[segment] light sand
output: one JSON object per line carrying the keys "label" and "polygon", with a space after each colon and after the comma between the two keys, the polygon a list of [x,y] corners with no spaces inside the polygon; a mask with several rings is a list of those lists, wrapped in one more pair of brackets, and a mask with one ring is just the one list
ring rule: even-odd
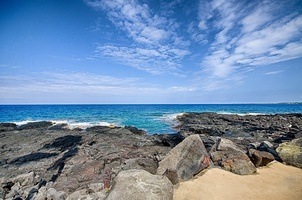
{"label": "light sand", "polygon": [[209,170],[202,175],[199,175],[190,181],[182,182],[174,187],[174,200],[231,200],[247,200],[245,199],[254,200],[302,200],[302,169],[297,168],[276,162],[274,162],[266,167],[258,168],[256,175],[240,176],[224,170],[215,168]]}

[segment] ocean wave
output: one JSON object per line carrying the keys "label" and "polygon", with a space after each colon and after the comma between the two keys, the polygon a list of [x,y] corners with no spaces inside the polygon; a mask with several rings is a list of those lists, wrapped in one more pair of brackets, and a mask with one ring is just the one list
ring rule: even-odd
{"label": "ocean wave", "polygon": [[67,124],[67,128],[71,130],[79,128],[84,130],[90,127],[97,126],[107,126],[109,127],[116,126],[116,124],[114,124],[107,122],[100,121],[98,122],[77,122],[65,120],[23,120],[25,121],[12,122],[18,126],[24,125],[29,123],[45,121],[49,121],[53,123],[53,127],[54,125],[63,124]]}
{"label": "ocean wave", "polygon": [[249,115],[254,116],[260,115],[264,115],[264,113],[246,113],[244,114],[237,114],[240,116],[245,116]]}
{"label": "ocean wave", "polygon": [[85,129],[95,126],[114,126],[114,125],[107,122],[96,122],[98,123],[92,122],[69,122],[71,123],[66,123],[68,124],[68,128],[72,130],[73,129],[82,128],[80,129]]}
{"label": "ocean wave", "polygon": [[46,121],[44,120],[23,120],[25,121],[21,121],[11,122],[17,125],[18,126],[24,125],[30,123],[37,122]]}
{"label": "ocean wave", "polygon": [[175,122],[177,120],[177,116],[183,115],[185,113],[174,113],[172,114],[166,114],[158,118],[162,121],[167,122]]}

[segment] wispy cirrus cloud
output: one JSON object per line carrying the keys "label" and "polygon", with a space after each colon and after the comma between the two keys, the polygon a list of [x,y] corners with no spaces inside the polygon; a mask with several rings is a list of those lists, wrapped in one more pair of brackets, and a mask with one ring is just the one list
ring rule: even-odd
{"label": "wispy cirrus cloud", "polygon": [[[127,65],[152,74],[161,74],[168,73],[177,75],[184,74],[182,70],[186,65],[183,60],[190,55],[201,60],[201,71],[196,79],[205,90],[213,90],[222,88],[234,83],[240,84],[248,72],[258,67],[297,58],[302,57],[302,15],[298,12],[291,12],[285,8],[295,5],[281,1],[249,1],[227,0],[199,1],[197,13],[193,13],[196,20],[188,21],[183,21],[176,17],[179,13],[167,10],[169,6],[175,9],[183,1],[171,1],[162,3],[164,10],[154,11],[145,3],[135,0],[86,0],[87,5],[107,13],[108,18],[116,28],[124,32],[130,40],[130,44],[125,43],[117,45],[113,43],[96,45],[96,57],[106,57],[119,63]],[[190,12],[195,9],[190,8]]]}
{"label": "wispy cirrus cloud", "polygon": [[[202,67],[203,76],[206,76],[210,83],[217,86],[213,88],[219,88],[218,85],[223,86],[229,80],[242,80],[238,77],[244,77],[245,71],[251,68],[270,64],[297,58],[302,57],[302,15],[298,13],[281,12],[281,6],[275,2],[264,1],[256,4],[252,2],[242,4],[238,1],[216,0],[210,3],[210,7],[207,15],[202,20],[211,18],[213,29],[215,36],[215,40],[211,43],[211,47],[201,63]],[[215,18],[210,14],[216,12]],[[207,26],[212,25],[207,20]]]}
{"label": "wispy cirrus cloud", "polygon": [[284,70],[276,70],[278,71],[274,71],[266,72],[265,75],[276,75],[284,72]]}
{"label": "wispy cirrus cloud", "polygon": [[184,40],[176,31],[179,25],[173,20],[152,12],[147,4],[142,4],[135,0],[127,0],[123,1],[111,0],[101,0],[93,1],[87,0],[86,3],[93,8],[102,10],[107,12],[108,19],[119,29],[125,32],[129,38],[133,41],[131,45],[119,45],[109,44],[105,45],[101,44],[97,46],[96,50],[97,56],[106,56],[120,63],[129,65],[129,66],[155,74],[170,73],[180,75],[179,71],[181,67],[180,62],[186,56],[190,54],[190,52],[187,47],[188,45],[188,41]]}
{"label": "wispy cirrus cloud", "polygon": [[101,75],[96,75],[88,73],[74,73],[44,72],[39,73],[35,73],[31,75],[1,75],[0,80],[1,86],[8,86],[6,87],[16,86],[20,87],[21,86],[27,87],[29,86],[33,88],[31,89],[44,90],[45,88],[65,91],[72,88],[83,89],[90,87],[105,87],[122,86],[126,86],[124,85],[130,86],[134,84],[139,80],[138,78],[126,77],[119,78],[117,77]]}
{"label": "wispy cirrus cloud", "polygon": [[22,66],[16,65],[12,65],[4,64],[0,64],[0,68],[7,68],[14,69],[19,68]]}
{"label": "wispy cirrus cloud", "polygon": [[109,58],[115,59],[119,62],[136,68],[142,70],[146,71],[152,74],[170,73],[180,75],[182,74],[178,68],[182,67],[180,63],[182,58],[189,53],[187,50],[183,50],[175,48],[171,49],[163,46],[158,49],[134,48],[126,47],[122,47],[109,45],[107,46],[101,46],[97,47],[96,52],[104,56],[111,57]]}

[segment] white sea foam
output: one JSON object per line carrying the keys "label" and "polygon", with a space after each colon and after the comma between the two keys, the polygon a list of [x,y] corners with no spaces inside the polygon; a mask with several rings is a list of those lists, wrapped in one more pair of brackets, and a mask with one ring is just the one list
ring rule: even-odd
{"label": "white sea foam", "polygon": [[71,123],[68,123],[69,130],[70,129],[74,129],[78,128],[85,129],[95,126],[113,126],[113,125],[107,122],[99,122],[95,123],[89,122],[75,122]]}
{"label": "white sea foam", "polygon": [[237,114],[240,116],[245,116],[249,115],[254,116],[260,115],[264,115],[264,113],[247,113],[245,114]]}
{"label": "white sea foam", "polygon": [[[116,126],[116,125],[111,123],[105,122],[78,122],[63,120],[51,120],[51,121],[54,125],[61,124],[67,124],[68,129],[75,129],[77,128],[86,129],[90,127],[97,126]],[[14,123],[18,126],[24,125],[30,123],[35,122],[46,121],[44,120],[23,120],[25,121],[13,122]]]}
{"label": "white sea foam", "polygon": [[224,112],[217,112],[217,114],[233,115],[245,116],[250,115],[255,116],[260,115],[264,115],[264,113],[238,113]]}
{"label": "white sea foam", "polygon": [[26,120],[22,121],[16,122],[11,122],[17,125],[18,126],[24,125],[30,123],[35,122],[39,122],[43,120]]}
{"label": "white sea foam", "polygon": [[175,127],[179,124],[179,120],[178,122],[177,117],[182,115],[185,113],[172,113],[174,114],[170,114],[162,115],[164,116],[160,117],[160,120],[167,124],[171,127]]}
{"label": "white sea foam", "polygon": [[167,114],[160,117],[161,120],[167,122],[175,122],[177,118],[177,116],[183,115],[185,113],[175,113],[171,114]]}

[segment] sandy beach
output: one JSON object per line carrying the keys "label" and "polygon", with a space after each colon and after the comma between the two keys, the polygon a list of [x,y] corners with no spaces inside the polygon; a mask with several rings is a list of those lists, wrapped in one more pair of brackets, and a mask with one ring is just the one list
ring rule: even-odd
{"label": "sandy beach", "polygon": [[257,174],[254,175],[240,176],[224,170],[216,168],[211,169],[204,173],[189,181],[183,182],[175,186],[174,193],[174,200],[220,200],[222,199],[227,200],[241,199],[258,200],[264,199],[267,200],[283,200],[288,199],[295,200],[302,199],[302,169],[282,164],[278,162],[274,162],[265,167],[259,168],[258,167]]}

